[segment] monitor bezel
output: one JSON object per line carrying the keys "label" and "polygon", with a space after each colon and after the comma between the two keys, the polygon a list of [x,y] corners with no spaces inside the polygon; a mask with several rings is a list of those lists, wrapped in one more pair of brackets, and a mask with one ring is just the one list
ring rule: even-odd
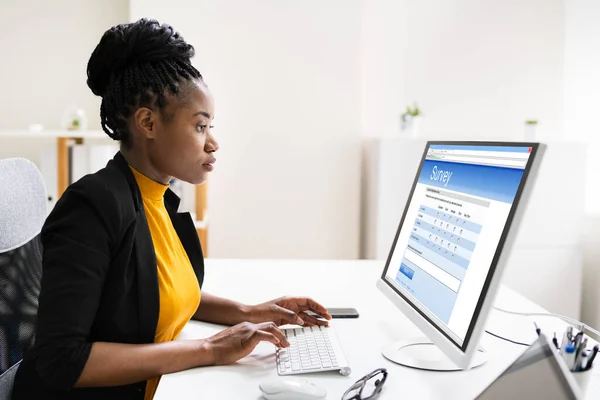
{"label": "monitor bezel", "polygon": [[[377,287],[414,323],[461,368],[467,368],[477,347],[473,343],[478,343],[491,303],[496,294],[504,267],[506,256],[509,252],[521,218],[514,218],[524,210],[531,191],[533,176],[537,171],[544,147],[541,143],[527,142],[469,141],[427,141],[399,224],[382,273],[377,283]],[[386,279],[386,275],[415,190],[428,152],[432,145],[469,146],[531,147],[531,154],[526,165],[505,225],[496,249],[481,292],[465,337],[461,345],[393,285]]]}

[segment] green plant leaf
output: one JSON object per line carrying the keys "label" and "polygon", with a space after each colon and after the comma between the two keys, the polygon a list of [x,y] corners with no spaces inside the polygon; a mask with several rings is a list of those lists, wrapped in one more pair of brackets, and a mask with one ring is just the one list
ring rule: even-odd
{"label": "green plant leaf", "polygon": [[418,106],[416,102],[414,104],[414,108],[411,108],[411,106],[407,104],[406,111],[401,115],[406,116],[408,115],[414,117],[422,115],[421,111]]}

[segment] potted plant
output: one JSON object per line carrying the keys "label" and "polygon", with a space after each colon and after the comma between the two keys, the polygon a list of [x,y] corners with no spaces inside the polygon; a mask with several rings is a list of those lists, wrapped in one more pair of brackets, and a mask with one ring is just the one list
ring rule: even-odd
{"label": "potted plant", "polygon": [[71,105],[64,113],[63,118],[62,125],[64,129],[69,130],[85,130],[87,127],[87,118],[84,110],[80,108],[75,105]]}
{"label": "potted plant", "polygon": [[419,128],[422,117],[422,113],[416,102],[413,107],[408,105],[405,112],[401,115],[402,125],[402,130],[408,133],[410,137],[418,137],[419,133]]}
{"label": "potted plant", "polygon": [[525,141],[535,141],[535,136],[536,128],[538,124],[538,120],[532,119],[525,121],[525,126],[524,137]]}

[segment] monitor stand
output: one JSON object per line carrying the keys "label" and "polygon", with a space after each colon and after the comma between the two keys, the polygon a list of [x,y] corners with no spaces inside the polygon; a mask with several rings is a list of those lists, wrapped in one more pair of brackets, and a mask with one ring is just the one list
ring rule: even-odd
{"label": "monitor stand", "polygon": [[[462,369],[457,366],[434,344],[426,338],[418,338],[398,341],[384,347],[382,351],[383,356],[389,360],[398,364],[409,367],[426,370],[439,371],[458,371]],[[479,348],[473,358],[471,368],[479,366],[486,362],[486,357],[485,352]]]}

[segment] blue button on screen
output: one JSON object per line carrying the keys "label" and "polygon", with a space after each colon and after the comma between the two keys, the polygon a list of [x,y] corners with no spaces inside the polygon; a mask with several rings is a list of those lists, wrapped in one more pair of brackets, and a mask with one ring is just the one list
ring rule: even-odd
{"label": "blue button on screen", "polygon": [[405,265],[401,263],[400,272],[411,280],[413,280],[412,279],[414,275],[414,270],[413,270]]}

